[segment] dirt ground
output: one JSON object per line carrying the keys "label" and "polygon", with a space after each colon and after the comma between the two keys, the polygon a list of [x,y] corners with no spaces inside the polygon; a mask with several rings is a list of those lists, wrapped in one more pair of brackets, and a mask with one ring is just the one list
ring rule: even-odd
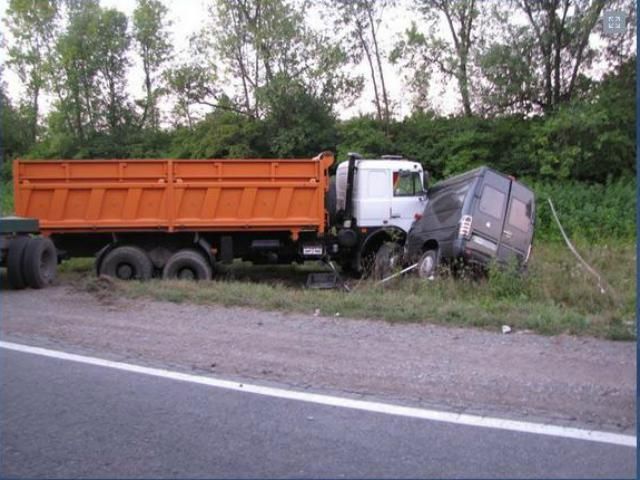
{"label": "dirt ground", "polygon": [[424,325],[388,324],[382,321],[354,320],[334,316],[336,312],[320,312],[318,316],[258,311],[244,308],[223,308],[141,300],[112,299],[105,301],[66,285],[41,290],[1,291],[1,339],[136,363],[272,385],[287,385],[298,389],[456,411],[631,433],[636,429],[636,344],[565,336],[547,337],[526,333],[502,334],[478,330]]}

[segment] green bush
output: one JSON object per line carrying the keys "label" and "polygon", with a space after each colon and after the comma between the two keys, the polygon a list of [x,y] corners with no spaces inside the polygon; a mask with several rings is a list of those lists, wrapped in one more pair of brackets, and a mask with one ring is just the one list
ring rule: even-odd
{"label": "green bush", "polygon": [[536,216],[536,240],[561,240],[561,234],[553,218],[547,199],[551,198],[564,229],[571,239],[582,240],[591,243],[603,243],[614,240],[635,242],[636,234],[636,178],[622,178],[615,181],[610,181],[605,184],[590,184],[575,182],[563,182],[523,181],[536,192],[537,211]]}

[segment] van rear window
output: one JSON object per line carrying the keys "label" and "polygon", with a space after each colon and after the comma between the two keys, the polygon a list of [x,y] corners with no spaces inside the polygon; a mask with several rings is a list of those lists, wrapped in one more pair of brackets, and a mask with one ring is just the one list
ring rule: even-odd
{"label": "van rear window", "polygon": [[516,198],[512,198],[511,202],[510,211],[508,219],[508,223],[513,226],[524,232],[528,232],[530,225],[530,220],[527,205],[521,201]]}
{"label": "van rear window", "polygon": [[504,210],[505,194],[502,192],[488,185],[486,185],[483,190],[479,206],[479,210],[497,219],[500,219]]}

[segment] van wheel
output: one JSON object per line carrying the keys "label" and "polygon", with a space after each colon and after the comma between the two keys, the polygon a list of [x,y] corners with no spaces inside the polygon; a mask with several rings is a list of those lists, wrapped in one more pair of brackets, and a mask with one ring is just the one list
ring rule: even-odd
{"label": "van wheel", "polygon": [[32,288],[37,289],[44,288],[52,283],[56,276],[57,262],[58,261],[56,248],[53,243],[49,238],[41,237],[32,237],[27,244],[22,263],[22,268],[25,282]]}
{"label": "van wheel", "polygon": [[394,273],[401,266],[402,256],[402,250],[398,244],[391,242],[387,242],[380,247],[376,253],[374,261],[373,272],[373,280],[381,280]]}
{"label": "van wheel", "polygon": [[7,263],[7,274],[10,285],[15,289],[23,289],[27,286],[22,267],[24,254],[30,237],[25,236],[17,236],[10,241],[8,250]]}
{"label": "van wheel", "polygon": [[179,251],[170,257],[163,269],[163,279],[170,279],[193,280],[199,281],[212,279],[212,270],[210,265],[203,255],[192,249],[185,249]]}
{"label": "van wheel", "polygon": [[427,250],[421,257],[418,263],[418,274],[420,278],[427,280],[433,280],[436,276],[439,260],[439,255],[437,250]]}
{"label": "van wheel", "polygon": [[104,258],[100,265],[100,274],[109,276],[123,280],[147,280],[152,277],[153,269],[152,263],[148,256],[141,248],[133,246],[122,246],[113,249]]}

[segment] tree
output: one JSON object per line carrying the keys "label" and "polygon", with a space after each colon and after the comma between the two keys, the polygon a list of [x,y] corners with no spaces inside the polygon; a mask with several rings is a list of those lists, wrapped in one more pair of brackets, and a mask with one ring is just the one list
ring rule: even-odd
{"label": "tree", "polygon": [[378,119],[388,124],[391,118],[391,106],[385,79],[382,58],[383,54],[379,45],[378,35],[383,11],[394,4],[395,0],[328,0],[327,5],[335,10],[337,14],[336,22],[340,29],[346,29],[349,33],[348,37],[354,61],[358,64],[363,55],[366,59],[374,92],[374,100]]}
{"label": "tree", "polygon": [[130,64],[127,54],[130,46],[131,38],[128,32],[128,20],[125,14],[114,9],[105,9],[100,12],[98,27],[96,37],[98,69],[101,75],[101,83],[106,89],[107,94],[103,101],[106,108],[105,116],[110,133],[115,134],[123,123],[127,123],[130,112],[127,103],[127,95],[126,90],[127,84],[126,77],[127,69]]}
{"label": "tree", "polygon": [[6,88],[0,76],[0,158],[3,163],[1,169],[3,177],[1,181],[6,181],[9,179],[4,177],[5,172],[10,172],[9,160],[19,155],[25,154],[33,146],[34,140],[31,135],[32,119],[30,108],[18,107],[12,104],[11,100],[6,93]]}
{"label": "tree", "polygon": [[5,23],[13,38],[13,44],[8,50],[8,65],[14,68],[26,90],[29,108],[29,132],[32,142],[36,140],[38,132],[38,121],[40,113],[40,97],[46,82],[46,68],[47,58],[52,50],[58,28],[59,12],[59,4],[54,0],[43,0],[35,2],[31,0],[10,0],[6,13]]}
{"label": "tree", "polygon": [[[167,76],[172,89],[178,98],[179,109],[191,116],[189,105],[197,104],[234,111],[255,119],[264,119],[275,105],[268,96],[276,93],[285,82],[293,88],[302,84],[305,93],[321,100],[332,110],[338,102],[352,96],[361,86],[358,80],[340,69],[348,60],[345,53],[335,41],[310,29],[304,17],[305,8],[296,8],[287,0],[216,0],[209,11],[213,22],[191,40],[190,61],[177,66]],[[279,87],[273,89],[269,88],[276,79]],[[232,102],[220,102],[223,97]]]}
{"label": "tree", "polygon": [[126,74],[129,63],[127,55],[131,39],[127,31],[127,18],[123,13],[113,9],[102,9],[96,1],[86,0],[78,3],[70,3],[68,9],[68,25],[66,31],[59,37],[53,54],[50,59],[50,77],[53,88],[57,93],[57,100],[54,104],[55,113],[64,119],[64,123],[54,122],[59,128],[64,127],[72,136],[81,141],[87,140],[94,133],[104,131],[114,134],[121,132],[123,126],[131,123],[132,114],[126,90]]}
{"label": "tree", "polygon": [[635,56],[629,59],[613,71],[606,74],[585,97],[560,106],[553,113],[546,116],[543,122],[535,123],[533,130],[533,138],[530,148],[530,157],[536,161],[541,176],[564,179],[568,178],[591,181],[600,181],[621,176],[633,176],[635,167],[635,104],[629,101],[629,92],[633,92],[636,81]]}
{"label": "tree", "polygon": [[[421,0],[415,7],[427,23],[429,32],[425,35],[419,31],[415,23],[406,32],[406,38],[397,44],[392,54],[393,63],[401,61],[413,74],[410,83],[414,92],[418,91],[418,98],[424,102],[429,79],[428,72],[436,70],[448,79],[452,78],[456,81],[464,114],[468,116],[472,115],[472,55],[479,42],[477,25],[480,12],[477,0]],[[438,27],[443,19],[446,23],[451,40],[441,37]]]}
{"label": "tree", "polygon": [[172,23],[166,19],[168,9],[158,0],[139,0],[133,14],[133,23],[134,37],[143,66],[144,74],[144,85],[146,96],[144,103],[142,117],[140,121],[142,127],[148,123],[151,128],[158,129],[159,123],[159,117],[157,109],[157,100],[160,92],[157,86],[159,71],[171,55],[172,50],[167,29]]}
{"label": "tree", "polygon": [[337,143],[335,121],[330,106],[320,98],[308,92],[304,84],[276,76],[270,83],[259,92],[268,108],[268,113],[264,121],[266,136],[269,140],[270,153],[277,157],[313,156],[323,150],[334,150]]}
{"label": "tree", "polygon": [[[502,40],[495,40],[490,44],[481,61],[483,72],[487,80],[484,95],[489,105],[499,112],[507,110],[515,106],[526,111],[542,111],[548,113],[569,102],[578,95],[582,95],[589,89],[590,81],[586,70],[596,62],[603,62],[611,45],[620,43],[616,37],[599,36],[605,46],[596,48],[592,40],[601,30],[601,14],[605,6],[611,7],[615,4],[610,0],[514,0],[510,2],[498,3],[494,11],[497,22],[503,26]],[[527,20],[525,25],[519,24],[514,19],[514,10]],[[620,4],[629,3],[624,0]]]}

